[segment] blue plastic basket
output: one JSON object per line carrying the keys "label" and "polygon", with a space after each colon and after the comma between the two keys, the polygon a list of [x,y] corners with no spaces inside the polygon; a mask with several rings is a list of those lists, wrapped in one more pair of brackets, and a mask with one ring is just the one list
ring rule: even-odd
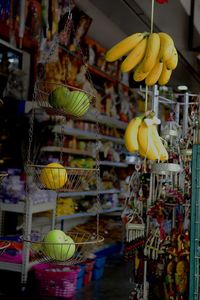
{"label": "blue plastic basket", "polygon": [[104,266],[100,268],[95,268],[93,269],[92,280],[97,280],[103,277],[104,271]]}
{"label": "blue plastic basket", "polygon": [[98,255],[97,256],[95,260],[95,266],[93,267],[97,268],[101,268],[104,267],[104,266],[106,262],[106,256]]}
{"label": "blue plastic basket", "polygon": [[83,287],[83,282],[85,271],[85,266],[86,265],[82,264],[77,265],[79,266],[80,270],[77,277],[77,282],[76,289],[79,290]]}

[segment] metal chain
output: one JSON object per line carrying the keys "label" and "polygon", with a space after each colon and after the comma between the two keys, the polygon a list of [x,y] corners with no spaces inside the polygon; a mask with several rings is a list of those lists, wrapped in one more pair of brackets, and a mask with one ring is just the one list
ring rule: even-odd
{"label": "metal chain", "polygon": [[61,133],[60,137],[61,141],[61,145],[60,158],[60,163],[63,164],[63,156],[64,142],[64,126],[62,123],[61,129]]}
{"label": "metal chain", "polygon": [[[99,112],[96,103],[92,103],[94,106],[96,121],[95,125],[96,133],[96,138],[95,136],[96,144],[96,150],[96,179],[97,203],[97,240],[99,236],[100,218],[101,205],[100,198],[100,189],[101,185],[100,174],[100,170],[99,151],[99,146],[100,148],[99,141],[99,121],[98,123],[99,117]],[[71,24],[75,39],[76,45],[82,59],[83,66],[85,67],[86,75],[87,78],[90,84],[92,89],[95,90],[90,73],[88,70],[88,65],[85,57],[79,42],[76,38],[76,34],[73,22],[73,20]]]}

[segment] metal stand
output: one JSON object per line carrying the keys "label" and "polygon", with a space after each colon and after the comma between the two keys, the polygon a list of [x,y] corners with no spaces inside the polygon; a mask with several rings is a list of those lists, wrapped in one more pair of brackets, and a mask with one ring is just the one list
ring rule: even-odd
{"label": "metal stand", "polygon": [[192,191],[191,208],[191,212],[190,233],[190,268],[189,291],[189,300],[199,300],[199,294],[200,296],[199,287],[199,279],[200,257],[200,206],[199,202],[200,196],[200,145],[193,145],[192,164]]}

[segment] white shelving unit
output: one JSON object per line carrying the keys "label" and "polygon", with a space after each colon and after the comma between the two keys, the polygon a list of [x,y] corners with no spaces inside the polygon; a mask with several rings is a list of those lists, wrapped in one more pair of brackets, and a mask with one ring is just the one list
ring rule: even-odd
{"label": "white shelving unit", "polygon": [[61,197],[79,197],[84,196],[82,197],[87,196],[96,196],[98,194],[102,195],[105,194],[113,194],[117,193],[117,194],[121,193],[121,191],[117,189],[107,189],[105,190],[98,190],[100,191],[94,190],[94,191],[92,190],[88,191],[72,192],[60,192],[59,195]]}
{"label": "white shelving unit", "polygon": [[[125,130],[128,124],[113,117],[111,117],[101,114],[99,114],[98,119],[98,123],[101,124],[106,125],[110,127],[117,128]],[[84,117],[81,118],[82,120],[96,122],[96,116],[95,114],[90,112],[85,114]]]}
{"label": "white shelving unit", "polygon": [[[23,201],[18,201],[20,202],[16,204],[6,203],[0,203],[0,232],[2,232],[3,213],[8,212],[19,213],[25,215],[25,226],[27,234],[29,235],[31,234],[32,222],[33,214],[41,212],[50,211],[52,212],[51,224],[51,228],[54,228],[55,224],[56,206],[56,200],[50,202],[34,204],[30,201],[29,201],[28,205]],[[0,269],[3,270],[21,272],[22,279],[22,283],[25,283],[27,279],[27,276],[29,268],[34,264],[30,262],[29,255],[29,250],[24,244],[23,259],[23,264],[19,263],[8,262],[4,261],[0,261]]]}
{"label": "white shelving unit", "polygon": [[[61,126],[62,125],[55,125],[52,131],[55,133],[56,133],[74,136],[75,137],[86,140],[96,140],[97,138],[96,133],[91,131],[87,131],[74,128],[70,128],[65,125]],[[110,136],[99,134],[98,137],[100,140],[105,141],[111,141],[118,144],[124,144],[124,140],[122,138],[118,138]]]}

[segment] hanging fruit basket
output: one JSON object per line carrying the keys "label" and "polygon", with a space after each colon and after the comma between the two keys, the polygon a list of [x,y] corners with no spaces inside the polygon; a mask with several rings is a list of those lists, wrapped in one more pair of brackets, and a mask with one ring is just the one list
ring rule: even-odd
{"label": "hanging fruit basket", "polygon": [[31,235],[26,238],[22,238],[24,243],[25,242],[28,246],[30,250],[31,261],[46,262],[64,263],[66,265],[73,265],[81,262],[87,259],[92,250],[100,243],[104,242],[104,238],[98,235],[84,232],[67,232],[67,237],[66,241],[61,243],[47,242],[45,240],[45,235],[40,237],[36,240],[35,236]]}
{"label": "hanging fruit basket", "polygon": [[6,241],[0,241],[0,257],[4,252],[11,244],[10,242],[5,240]]}
{"label": "hanging fruit basket", "polygon": [[152,173],[163,175],[165,175],[171,173],[180,173],[182,170],[181,166],[179,164],[171,163],[154,163],[152,166]]}
{"label": "hanging fruit basket", "polygon": [[94,96],[86,91],[69,85],[56,82],[39,81],[35,83],[34,95],[36,103],[41,107],[46,110],[47,113],[57,115],[64,115],[64,116],[68,115],[71,117],[77,118],[81,117],[86,114],[94,98]]}
{"label": "hanging fruit basket", "polygon": [[65,167],[61,165],[57,166],[58,165],[53,163],[48,165],[27,165],[27,173],[32,179],[40,189],[56,190],[63,191],[73,191],[77,192],[87,190],[92,186],[93,186],[96,179],[97,169],[93,168],[81,168]]}
{"label": "hanging fruit basket", "polygon": [[8,174],[5,172],[1,172],[0,175],[0,185],[1,183],[6,176],[7,178]]}

